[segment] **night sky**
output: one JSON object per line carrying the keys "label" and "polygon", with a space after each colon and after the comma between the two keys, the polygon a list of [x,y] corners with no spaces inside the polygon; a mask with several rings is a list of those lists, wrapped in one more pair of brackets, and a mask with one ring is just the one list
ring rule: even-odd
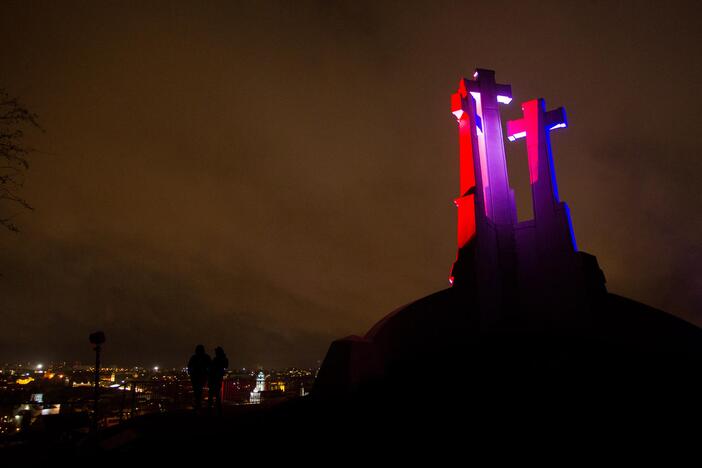
{"label": "night sky", "polygon": [[[458,136],[448,100],[462,76],[469,76],[475,67],[496,69],[498,81],[512,84],[515,100],[502,108],[504,119],[520,117],[520,102],[543,96],[549,108],[566,106],[570,127],[551,134],[561,198],[570,205],[579,248],[598,256],[609,290],[661,308],[702,326],[702,215],[700,138],[702,117],[701,27],[692,2],[570,2],[242,2],[4,2],[0,6],[0,85],[38,114],[45,132],[29,131],[27,143],[35,147],[23,194],[36,209],[15,219],[22,233],[0,232],[0,361],[64,359],[90,361],[92,352],[86,336],[97,328],[106,331],[106,363],[182,366],[197,343],[225,348],[233,366],[312,366],[322,359],[331,339],[364,332],[393,308],[445,287],[455,252],[455,197],[458,191]],[[523,141],[505,145],[522,220],[529,217],[528,171]]]}

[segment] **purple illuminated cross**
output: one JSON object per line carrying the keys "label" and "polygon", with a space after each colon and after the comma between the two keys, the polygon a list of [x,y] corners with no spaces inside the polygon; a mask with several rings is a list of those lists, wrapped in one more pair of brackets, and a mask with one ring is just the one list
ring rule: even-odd
{"label": "purple illuminated cross", "polygon": [[482,132],[479,132],[481,166],[483,174],[483,187],[486,213],[491,220],[498,224],[512,224],[516,219],[513,202],[513,195],[510,189],[504,147],[504,143],[499,108],[500,103],[506,104],[512,101],[511,85],[505,84],[498,84],[495,80],[495,71],[477,68],[471,80],[464,80],[467,89],[476,101],[477,113],[482,123]]}

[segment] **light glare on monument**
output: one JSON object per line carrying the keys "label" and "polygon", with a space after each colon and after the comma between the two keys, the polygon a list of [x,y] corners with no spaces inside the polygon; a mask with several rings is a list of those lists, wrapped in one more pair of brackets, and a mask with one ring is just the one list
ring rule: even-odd
{"label": "light glare on monument", "polygon": [[523,138],[526,137],[526,131],[522,131],[508,136],[508,138],[510,141],[514,141],[517,139]]}

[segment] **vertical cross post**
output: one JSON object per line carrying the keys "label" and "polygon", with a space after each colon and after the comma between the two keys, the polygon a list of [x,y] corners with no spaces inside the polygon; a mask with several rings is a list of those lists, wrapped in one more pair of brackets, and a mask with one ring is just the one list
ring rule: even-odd
{"label": "vertical cross post", "polygon": [[559,238],[550,238],[549,245],[554,246],[553,241],[568,238],[567,247],[577,251],[577,247],[570,217],[568,206],[559,200],[558,190],[550,141],[550,131],[559,128],[565,128],[567,124],[565,110],[561,107],[547,112],[544,99],[537,99],[522,103],[523,118],[507,122],[508,140],[513,141],[522,138],[526,139],[534,214],[534,218],[538,229],[547,236],[558,234]]}
{"label": "vertical cross post", "polygon": [[485,169],[486,174],[485,181],[485,203],[487,215],[495,224],[508,225],[514,224],[516,220],[513,197],[509,184],[499,107],[500,103],[506,104],[512,101],[511,85],[499,84],[495,82],[495,71],[477,68],[472,80],[466,80],[466,87],[477,102],[477,112],[482,122],[482,131],[480,137],[481,164]]}
{"label": "vertical cross post", "polygon": [[475,197],[482,189],[482,182],[480,178],[480,159],[477,138],[477,133],[482,127],[480,119],[476,114],[475,100],[467,91],[465,84],[466,80],[462,79],[459,84],[459,90],[451,96],[451,110],[457,120],[459,133],[460,196],[453,200],[458,209],[458,249],[462,248],[472,239],[476,231],[476,210],[482,207],[482,193],[479,197]]}
{"label": "vertical cross post", "polygon": [[565,111],[562,107],[546,112],[544,99],[529,101],[522,104],[523,118],[507,122],[508,140],[513,141],[522,138],[526,138],[527,151],[529,167],[530,181],[532,188],[534,215],[536,219],[552,216],[559,202],[558,192],[550,141],[550,130],[567,127],[567,123]]}
{"label": "vertical cross post", "polygon": [[465,78],[460,80],[458,91],[451,96],[451,112],[457,119],[459,135],[460,195],[453,201],[458,210],[457,229],[457,258],[453,265],[449,279],[450,283],[454,284],[455,278],[467,276],[466,264],[467,258],[470,254],[466,251],[468,246],[476,238],[478,217],[485,217],[484,199],[482,179],[480,164],[480,154],[477,133],[482,130],[482,124],[476,113],[476,104],[474,99],[468,91]]}

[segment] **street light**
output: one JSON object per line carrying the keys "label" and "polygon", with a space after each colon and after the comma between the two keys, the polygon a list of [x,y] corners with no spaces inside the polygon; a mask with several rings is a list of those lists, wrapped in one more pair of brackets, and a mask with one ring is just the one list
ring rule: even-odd
{"label": "street light", "polygon": [[96,354],[94,382],[94,408],[93,429],[94,433],[97,433],[98,421],[98,411],[99,389],[100,363],[100,359],[101,345],[106,341],[104,332],[100,331],[89,334],[89,340],[92,345],[94,345],[94,350]]}

